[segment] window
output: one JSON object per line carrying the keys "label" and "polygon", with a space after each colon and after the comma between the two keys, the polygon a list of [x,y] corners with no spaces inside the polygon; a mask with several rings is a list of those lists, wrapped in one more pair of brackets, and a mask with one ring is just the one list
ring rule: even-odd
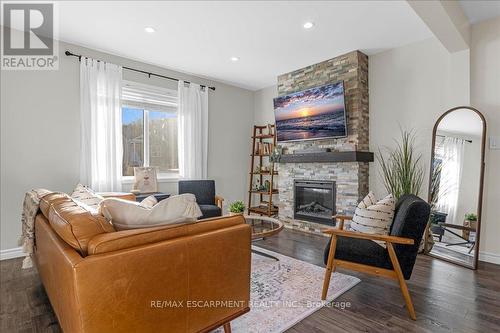
{"label": "window", "polygon": [[123,146],[123,165],[122,176],[134,176],[134,167],[143,166],[153,166],[158,168],[159,175],[163,177],[178,177],[178,146],[177,123],[177,91],[126,82],[122,90],[122,124]]}

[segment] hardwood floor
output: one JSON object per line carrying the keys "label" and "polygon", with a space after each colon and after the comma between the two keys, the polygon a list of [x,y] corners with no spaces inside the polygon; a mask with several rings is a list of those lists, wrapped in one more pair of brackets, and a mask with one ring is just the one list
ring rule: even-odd
{"label": "hardwood floor", "polygon": [[[478,270],[474,271],[426,256],[420,256],[408,284],[417,314],[417,321],[412,321],[408,316],[397,282],[339,269],[339,271],[359,277],[363,281],[335,301],[350,303],[350,307],[342,309],[338,307],[324,307],[303,320],[287,331],[291,333],[306,332],[494,332],[500,332],[500,266],[485,263],[481,263]],[[0,261],[0,332],[61,332],[35,269],[21,270],[21,259]],[[284,229],[280,234],[254,244],[258,246],[318,265],[322,266],[323,250],[328,238]]]}

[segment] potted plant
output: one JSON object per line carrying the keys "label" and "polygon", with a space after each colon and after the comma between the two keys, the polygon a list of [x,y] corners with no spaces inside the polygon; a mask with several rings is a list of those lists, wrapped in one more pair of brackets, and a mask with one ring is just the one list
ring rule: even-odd
{"label": "potted plant", "polygon": [[243,201],[238,200],[230,204],[229,209],[229,215],[233,216],[236,215],[243,215],[244,209],[245,211],[245,206],[243,202]]}
{"label": "potted plant", "polygon": [[[465,213],[464,223],[464,227],[467,227],[475,230],[477,228],[477,224],[478,216],[474,213],[467,213],[466,215]],[[469,240],[471,230],[463,230],[462,233],[463,238]]]}

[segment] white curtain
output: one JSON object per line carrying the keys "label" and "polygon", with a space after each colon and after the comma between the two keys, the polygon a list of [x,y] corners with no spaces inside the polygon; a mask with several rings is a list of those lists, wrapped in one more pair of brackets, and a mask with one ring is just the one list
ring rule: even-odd
{"label": "white curtain", "polygon": [[205,179],[207,175],[208,128],[208,88],[203,88],[196,84],[191,83],[186,85],[184,81],[179,81],[178,86],[178,144],[179,166],[179,174],[181,178],[198,179]]}
{"label": "white curtain", "polygon": [[439,194],[437,204],[437,210],[446,214],[447,214],[446,223],[461,224],[461,221],[455,221],[457,217],[458,200],[459,196],[459,191],[462,175],[464,155],[464,147],[465,141],[461,139],[446,136],[438,146],[438,148],[436,156],[442,160],[439,188]]}
{"label": "white curtain", "polygon": [[82,58],[80,65],[80,91],[81,139],[80,182],[91,187],[95,191],[121,191],[122,156],[121,107],[122,67],[88,58]]}

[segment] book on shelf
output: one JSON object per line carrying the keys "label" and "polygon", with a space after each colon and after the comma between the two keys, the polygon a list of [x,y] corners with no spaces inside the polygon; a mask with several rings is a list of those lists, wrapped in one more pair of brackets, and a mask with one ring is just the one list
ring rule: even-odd
{"label": "book on shelf", "polygon": [[255,153],[257,155],[270,155],[274,149],[274,145],[273,143],[263,142],[257,142]]}

